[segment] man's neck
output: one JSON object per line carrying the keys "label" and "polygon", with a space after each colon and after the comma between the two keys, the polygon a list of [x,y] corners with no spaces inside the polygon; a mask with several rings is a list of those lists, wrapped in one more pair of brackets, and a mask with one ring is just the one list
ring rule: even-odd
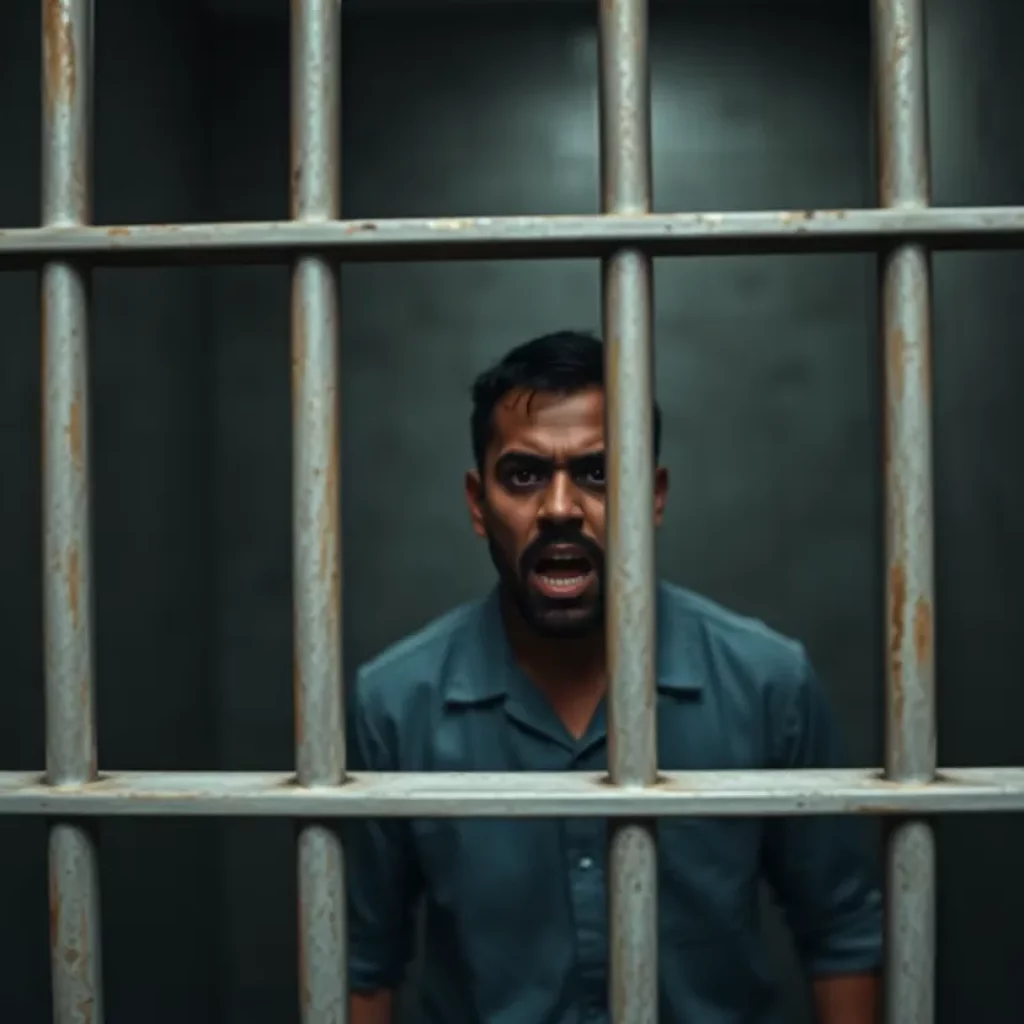
{"label": "man's neck", "polygon": [[566,726],[576,736],[582,735],[605,691],[606,681],[605,643],[603,629],[581,636],[545,636],[530,627],[512,601],[503,598],[502,607],[506,631],[512,651],[518,665],[547,699]]}

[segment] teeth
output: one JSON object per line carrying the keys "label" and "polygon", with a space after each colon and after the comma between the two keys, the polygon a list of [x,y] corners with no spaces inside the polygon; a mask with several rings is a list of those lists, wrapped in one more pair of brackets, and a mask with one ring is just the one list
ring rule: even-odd
{"label": "teeth", "polygon": [[578,585],[586,579],[585,574],[573,577],[559,577],[543,576],[545,583],[556,588],[563,588],[568,589]]}

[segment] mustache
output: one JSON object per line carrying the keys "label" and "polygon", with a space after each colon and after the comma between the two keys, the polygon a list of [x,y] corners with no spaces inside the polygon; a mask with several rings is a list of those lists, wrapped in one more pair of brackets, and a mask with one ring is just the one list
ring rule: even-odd
{"label": "mustache", "polygon": [[599,573],[604,567],[604,552],[592,538],[586,536],[576,527],[549,527],[526,548],[520,559],[520,572],[525,578],[547,554],[550,547],[557,545],[571,545],[580,549],[591,563],[594,570]]}

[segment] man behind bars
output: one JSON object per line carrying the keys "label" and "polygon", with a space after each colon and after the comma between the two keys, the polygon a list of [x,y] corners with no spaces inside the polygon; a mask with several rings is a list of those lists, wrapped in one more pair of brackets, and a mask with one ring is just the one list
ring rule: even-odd
{"label": "man behind bars", "polygon": [[[358,672],[353,717],[353,767],[382,772],[556,772],[605,770],[607,762],[605,614],[605,406],[602,345],[590,336],[564,332],[538,338],[513,350],[474,384],[471,426],[476,467],[466,474],[465,493],[473,529],[487,542],[499,581],[490,596],[455,610],[385,652]],[[422,969],[415,995],[416,1019],[424,1024],[586,1024],[607,1021],[609,957],[607,822],[599,820],[384,820],[350,825],[350,976],[353,1024],[384,1024],[411,957],[417,903],[425,901],[426,925]],[[767,879],[782,905],[813,989],[820,1024],[876,1024],[882,934],[880,900],[853,818],[665,819],[658,824],[660,1021],[664,1024],[780,1024],[784,1012],[759,920],[758,879]],[[657,589],[658,757],[662,770],[829,767],[837,765],[837,735],[804,647],[681,588],[662,582]],[[655,520],[660,523],[666,502],[667,472],[658,466],[654,479]],[[661,418],[655,409],[655,453]]]}

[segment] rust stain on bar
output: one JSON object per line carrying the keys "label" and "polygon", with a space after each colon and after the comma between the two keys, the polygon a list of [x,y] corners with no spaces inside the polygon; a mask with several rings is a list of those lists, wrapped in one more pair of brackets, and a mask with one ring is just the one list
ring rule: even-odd
{"label": "rust stain on bar", "polygon": [[68,597],[68,604],[72,622],[72,627],[76,632],[79,628],[80,565],[77,545],[72,542],[67,551],[65,561],[65,580]]}
{"label": "rust stain on bar", "polygon": [[70,104],[74,100],[77,87],[77,57],[75,49],[74,34],[69,7],[67,0],[44,0],[43,11],[44,58],[44,101],[48,108],[57,103]]}
{"label": "rust stain on bar", "polygon": [[891,714],[894,725],[892,732],[893,742],[901,745],[905,702],[903,671],[903,635],[906,600],[906,580],[905,571],[901,563],[897,562],[890,569],[889,583],[890,605],[890,641],[889,650],[891,690],[890,697],[892,705]]}
{"label": "rust stain on bar", "polygon": [[914,645],[918,666],[929,666],[932,659],[933,653],[933,616],[931,604],[923,595],[916,602],[914,617]]}

